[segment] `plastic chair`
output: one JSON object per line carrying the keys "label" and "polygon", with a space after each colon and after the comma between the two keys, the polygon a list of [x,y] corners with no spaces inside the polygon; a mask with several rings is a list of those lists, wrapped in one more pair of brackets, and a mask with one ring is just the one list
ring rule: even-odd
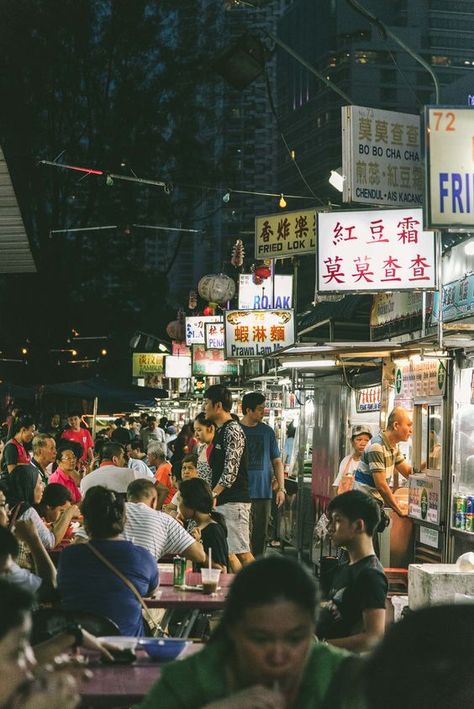
{"label": "plastic chair", "polygon": [[57,634],[61,633],[66,626],[71,623],[78,623],[87,631],[96,636],[116,636],[121,635],[118,626],[110,619],[93,613],[77,611],[69,611],[59,608],[41,608],[33,612],[32,621],[32,644],[34,645],[47,640]]}

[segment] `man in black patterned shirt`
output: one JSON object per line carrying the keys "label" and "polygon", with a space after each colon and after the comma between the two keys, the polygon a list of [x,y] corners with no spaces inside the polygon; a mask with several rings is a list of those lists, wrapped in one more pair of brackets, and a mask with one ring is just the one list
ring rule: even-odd
{"label": "man in black patterned shirt", "polygon": [[250,550],[250,539],[249,528],[251,503],[248,488],[247,456],[246,437],[239,423],[231,416],[232,401],[231,392],[223,385],[211,385],[204,394],[204,411],[206,418],[217,426],[209,461],[212,472],[212,489],[218,510],[225,517],[228,533],[229,561],[233,573],[239,571],[241,566],[251,562],[254,558]]}

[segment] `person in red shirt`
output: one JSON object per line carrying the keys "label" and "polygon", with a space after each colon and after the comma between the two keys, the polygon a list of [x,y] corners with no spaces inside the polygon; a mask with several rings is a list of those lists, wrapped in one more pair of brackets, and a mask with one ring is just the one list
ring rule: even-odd
{"label": "person in red shirt", "polygon": [[10,439],[6,444],[3,452],[2,463],[3,469],[9,473],[13,471],[17,465],[26,465],[30,463],[31,457],[27,449],[33,438],[35,433],[35,425],[32,417],[26,413],[13,420],[10,430]]}
{"label": "person in red shirt", "polygon": [[171,478],[172,466],[166,459],[165,454],[160,450],[150,451],[149,447],[148,454],[149,458],[151,453],[156,466],[155,478],[158,482],[167,487],[168,493],[163,503],[163,506],[169,504],[177,490],[173,483]]}
{"label": "person in red shirt", "polygon": [[61,438],[77,442],[81,444],[83,448],[83,453],[80,459],[87,462],[92,462],[93,458],[93,453],[94,443],[91,435],[88,429],[81,427],[81,415],[75,412],[68,416],[68,423],[70,427],[62,433]]}
{"label": "person in red shirt", "polygon": [[55,483],[59,483],[69,490],[73,503],[77,503],[81,501],[82,496],[78,486],[80,480],[79,475],[76,469],[77,461],[77,457],[72,447],[69,447],[68,444],[63,444],[57,454],[57,460],[58,466],[54,473],[49,476],[48,484]]}

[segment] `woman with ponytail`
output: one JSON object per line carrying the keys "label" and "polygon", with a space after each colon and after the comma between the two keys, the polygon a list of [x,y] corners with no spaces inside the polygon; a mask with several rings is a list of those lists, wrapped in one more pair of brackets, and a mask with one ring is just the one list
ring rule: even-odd
{"label": "woman with ponytail", "polygon": [[156,561],[149,551],[122,538],[125,520],[125,503],[120,495],[102,486],[95,486],[88,490],[81,506],[85,530],[90,540],[87,544],[73,544],[61,552],[58,569],[58,586],[63,607],[68,610],[91,612],[109,618],[117,624],[122,636],[140,636],[144,634],[142,608],[138,599],[126,581],[133,585],[142,597],[151,596],[158,585],[158,573]]}
{"label": "woman with ponytail", "polygon": [[189,532],[193,537],[202,543],[206,554],[206,561],[197,567],[208,566],[209,560],[209,549],[212,549],[212,567],[227,573],[228,567],[228,557],[227,530],[224,517],[214,510],[212,492],[210,487],[202,478],[191,478],[180,483],[180,500],[179,509],[180,517],[185,522],[194,521],[197,525]]}

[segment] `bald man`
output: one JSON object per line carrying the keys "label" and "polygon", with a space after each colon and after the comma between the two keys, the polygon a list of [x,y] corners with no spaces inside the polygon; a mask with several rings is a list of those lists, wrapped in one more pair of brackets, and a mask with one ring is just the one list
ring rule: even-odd
{"label": "bald man", "polygon": [[401,517],[407,516],[399,506],[389,486],[388,481],[392,476],[395,469],[406,478],[413,472],[412,466],[408,464],[399,449],[399,443],[408,440],[412,433],[412,421],[408,412],[400,407],[395,407],[389,416],[386,430],[374,436],[363,452],[355,473],[354,489],[358,489],[374,497],[379,503],[391,508]]}

